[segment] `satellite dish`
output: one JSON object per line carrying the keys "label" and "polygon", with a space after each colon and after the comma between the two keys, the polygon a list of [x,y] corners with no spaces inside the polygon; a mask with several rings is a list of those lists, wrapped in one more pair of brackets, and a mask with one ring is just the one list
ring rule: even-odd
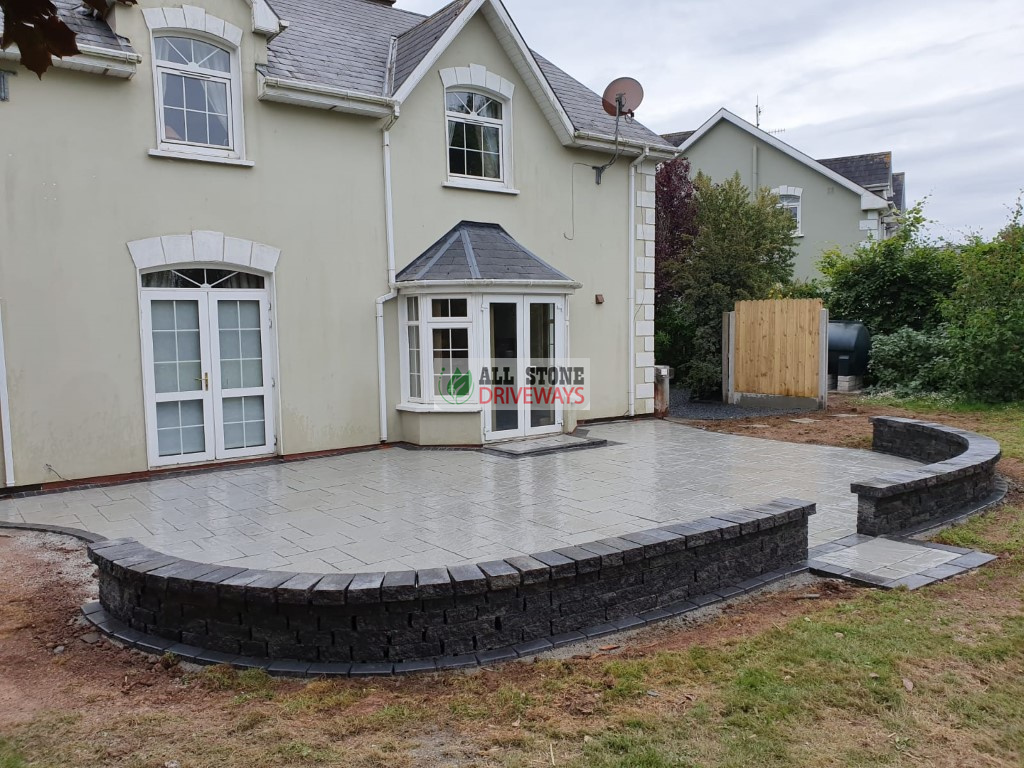
{"label": "satellite dish", "polygon": [[633,116],[634,112],[642,103],[644,96],[643,86],[636,80],[629,77],[615,79],[605,90],[603,96],[603,105],[605,110],[610,116],[617,117],[623,115]]}

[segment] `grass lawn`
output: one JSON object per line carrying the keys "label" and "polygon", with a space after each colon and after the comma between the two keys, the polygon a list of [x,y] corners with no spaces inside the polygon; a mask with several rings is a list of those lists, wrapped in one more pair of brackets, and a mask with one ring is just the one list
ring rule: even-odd
{"label": "grass lawn", "polygon": [[[76,687],[74,680],[41,678],[60,702],[0,730],[0,768],[31,766],[96,766],[211,768],[326,765],[360,767],[470,766],[608,768],[831,766],[1022,766],[1024,752],[1024,497],[1015,491],[1009,504],[941,535],[941,540],[999,554],[999,560],[977,572],[915,592],[803,586],[775,595],[761,595],[695,628],[680,624],[646,630],[597,653],[475,672],[400,679],[297,682],[272,680],[262,673],[213,668],[196,673],[120,658],[95,685]],[[1003,441],[1012,480],[1024,455],[1024,407],[952,409],[948,406],[870,401],[872,406],[970,426]]]}

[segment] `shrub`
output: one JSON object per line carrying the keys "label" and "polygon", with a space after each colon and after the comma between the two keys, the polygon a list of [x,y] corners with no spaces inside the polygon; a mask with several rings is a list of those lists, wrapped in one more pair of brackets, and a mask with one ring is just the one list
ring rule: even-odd
{"label": "shrub", "polygon": [[950,343],[945,326],[932,331],[924,332],[904,327],[890,334],[881,334],[873,337],[869,368],[877,388],[902,396],[943,393],[952,387],[950,358]]}
{"label": "shrub", "polygon": [[890,334],[904,327],[920,330],[935,329],[942,321],[942,303],[952,293],[960,275],[960,262],[954,249],[931,242],[922,234],[925,221],[920,204],[904,213],[901,228],[892,238],[858,247],[848,256],[837,250],[827,251],[818,265],[827,283],[826,304],[832,319],[864,323],[873,334]]}
{"label": "shrub", "polygon": [[943,313],[949,324],[952,363],[956,374],[956,390],[966,397],[988,401],[1006,401],[1024,399],[1024,226],[1020,201],[1009,223],[990,243],[977,239],[964,248],[962,274],[953,294],[944,304]]}

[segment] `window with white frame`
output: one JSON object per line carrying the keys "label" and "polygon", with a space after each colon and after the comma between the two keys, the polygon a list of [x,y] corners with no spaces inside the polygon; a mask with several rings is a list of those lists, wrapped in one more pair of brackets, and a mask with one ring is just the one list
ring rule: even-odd
{"label": "window with white frame", "polygon": [[802,194],[802,188],[783,186],[772,190],[773,193],[779,196],[779,207],[785,210],[794,219],[794,234],[800,235],[802,232],[802,206],[801,202]]}
{"label": "window with white frame", "polygon": [[234,51],[208,41],[180,34],[167,34],[154,37],[154,55],[159,143],[162,150],[215,157],[237,158],[242,155],[241,98],[237,58]]}
{"label": "window with white frame", "polygon": [[448,392],[454,377],[468,372],[472,353],[472,325],[470,317],[470,303],[468,297],[409,296],[405,302],[403,323],[405,330],[403,338],[406,379],[404,385],[406,398],[414,403],[446,402],[443,393]]}
{"label": "window with white frame", "polygon": [[496,97],[460,87],[446,90],[447,145],[449,178],[501,183],[506,180],[507,128],[507,105]]}

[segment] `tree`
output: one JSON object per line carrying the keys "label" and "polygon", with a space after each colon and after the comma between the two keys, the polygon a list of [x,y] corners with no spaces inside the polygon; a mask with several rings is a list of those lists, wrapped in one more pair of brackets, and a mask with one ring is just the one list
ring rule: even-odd
{"label": "tree", "polygon": [[[679,221],[679,227],[657,235],[663,258],[663,281],[657,313],[656,351],[660,360],[676,366],[678,380],[689,388],[693,397],[707,397],[719,392],[721,385],[721,325],[723,312],[731,310],[736,300],[768,298],[779,285],[791,282],[794,256],[793,217],[778,205],[779,198],[764,188],[752,195],[737,175],[718,185],[702,174],[697,174],[692,194],[658,199],[658,206],[681,206],[684,211],[659,211],[659,219]],[[678,175],[680,170],[669,162],[658,174]],[[679,185],[677,180],[668,179],[665,186]]]}
{"label": "tree", "polygon": [[1024,400],[1024,263],[1024,210],[1019,199],[1008,225],[994,238],[987,242],[977,238],[963,248],[961,274],[951,297],[943,303],[942,312],[946,321],[952,367],[951,388],[964,397],[992,402]]}
{"label": "tree", "polygon": [[922,230],[926,222],[919,203],[904,214],[901,228],[893,237],[859,246],[849,256],[837,250],[826,251],[818,265],[826,281],[826,304],[833,319],[846,321],[863,322],[873,334],[890,334],[904,327],[923,332],[935,328],[942,320],[941,304],[952,292],[960,274],[960,261],[954,249],[929,240]]}
{"label": "tree", "polygon": [[[75,34],[59,16],[58,9],[51,0],[0,0],[0,10],[3,14],[4,23],[0,44],[0,49],[6,50],[12,45],[18,45],[21,63],[40,77],[51,65],[52,57],[72,56],[80,53]],[[110,5],[104,0],[82,0],[84,4],[102,15],[107,13]],[[118,0],[126,4],[135,4],[137,0]]]}

